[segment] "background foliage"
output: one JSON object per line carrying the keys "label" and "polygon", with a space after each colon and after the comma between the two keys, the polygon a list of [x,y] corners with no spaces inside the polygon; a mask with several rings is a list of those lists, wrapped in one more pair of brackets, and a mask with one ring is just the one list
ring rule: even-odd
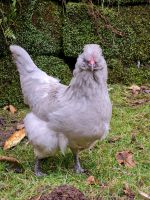
{"label": "background foliage", "polygon": [[109,83],[121,83],[128,84],[132,82],[139,84],[144,84],[149,81],[150,73],[150,61],[149,57],[150,53],[150,8],[149,1],[141,0],[100,0],[64,1],[30,0],[9,0],[0,2],[0,42],[1,46],[0,53],[0,107],[10,102],[16,104],[23,105],[22,100],[22,96],[20,90],[19,78],[15,67],[12,63],[9,50],[9,45],[14,43],[23,47],[36,59],[39,66],[51,75],[57,76],[62,80],[64,84],[68,84],[72,74],[68,71],[69,67],[73,69],[75,62],[70,62],[76,59],[78,55],[82,50],[84,45],[88,43],[97,43],[101,45],[105,57],[108,64],[109,72]]}

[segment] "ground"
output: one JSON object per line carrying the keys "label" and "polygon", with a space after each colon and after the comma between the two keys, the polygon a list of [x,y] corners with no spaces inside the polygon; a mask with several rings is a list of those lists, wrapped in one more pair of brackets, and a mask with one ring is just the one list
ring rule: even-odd
{"label": "ground", "polygon": [[[28,142],[27,138],[23,139],[18,145],[8,150],[3,150],[0,146],[0,156],[10,156],[16,158],[20,163],[22,170],[18,171],[21,173],[16,173],[14,169],[15,167],[10,166],[10,163],[0,161],[0,196],[2,200],[26,200],[32,197],[47,193],[57,186],[66,184],[74,186],[81,191],[91,200],[95,200],[99,199],[106,200],[117,200],[134,199],[138,200],[142,199],[139,190],[148,194],[150,190],[150,147],[149,140],[150,142],[149,111],[149,105],[150,97],[149,90],[141,92],[129,90],[127,86],[117,85],[110,85],[110,94],[113,105],[113,112],[110,132],[106,139],[97,143],[95,147],[91,150],[86,150],[80,154],[81,164],[88,171],[84,174],[75,174],[73,170],[73,158],[69,149],[64,157],[60,152],[55,157],[47,159],[43,164],[44,171],[48,173],[48,176],[39,178],[35,176],[33,171],[34,163],[34,156],[32,148]],[[6,134],[11,132],[18,121],[22,120],[25,115],[28,111],[27,107],[26,109],[19,109],[15,115],[1,109],[0,112],[0,133],[1,145],[2,147],[2,135],[5,131]],[[133,167],[126,166],[123,164],[120,166],[116,158],[116,153],[126,151],[132,153],[132,164],[134,163]],[[90,176],[94,176],[95,181],[88,182],[87,179]]]}

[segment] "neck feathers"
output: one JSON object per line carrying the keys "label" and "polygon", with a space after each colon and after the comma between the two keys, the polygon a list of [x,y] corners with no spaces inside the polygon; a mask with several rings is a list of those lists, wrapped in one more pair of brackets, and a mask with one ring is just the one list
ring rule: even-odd
{"label": "neck feathers", "polygon": [[80,98],[84,97],[88,99],[93,99],[93,96],[100,96],[100,95],[102,88],[107,88],[103,85],[106,85],[106,81],[102,80],[101,81],[100,71],[96,71],[93,73],[90,71],[79,71],[81,72],[74,71],[74,75],[73,79],[72,79],[69,87],[68,90],[70,93],[70,98]]}

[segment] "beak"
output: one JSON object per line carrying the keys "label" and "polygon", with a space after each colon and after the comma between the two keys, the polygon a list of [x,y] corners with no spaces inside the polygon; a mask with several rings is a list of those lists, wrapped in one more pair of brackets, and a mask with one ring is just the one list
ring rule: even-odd
{"label": "beak", "polygon": [[89,65],[91,69],[91,71],[94,71],[95,65],[95,61],[93,59],[89,61]]}

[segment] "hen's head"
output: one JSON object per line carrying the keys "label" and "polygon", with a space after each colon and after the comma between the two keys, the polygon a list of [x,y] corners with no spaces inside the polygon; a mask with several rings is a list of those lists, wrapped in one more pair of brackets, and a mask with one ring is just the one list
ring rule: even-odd
{"label": "hen's head", "polygon": [[88,44],[84,46],[83,53],[79,55],[78,60],[77,58],[76,68],[80,69],[81,71],[86,70],[93,72],[98,70],[102,70],[106,65],[104,58],[102,54],[102,50],[99,45],[95,44]]}

